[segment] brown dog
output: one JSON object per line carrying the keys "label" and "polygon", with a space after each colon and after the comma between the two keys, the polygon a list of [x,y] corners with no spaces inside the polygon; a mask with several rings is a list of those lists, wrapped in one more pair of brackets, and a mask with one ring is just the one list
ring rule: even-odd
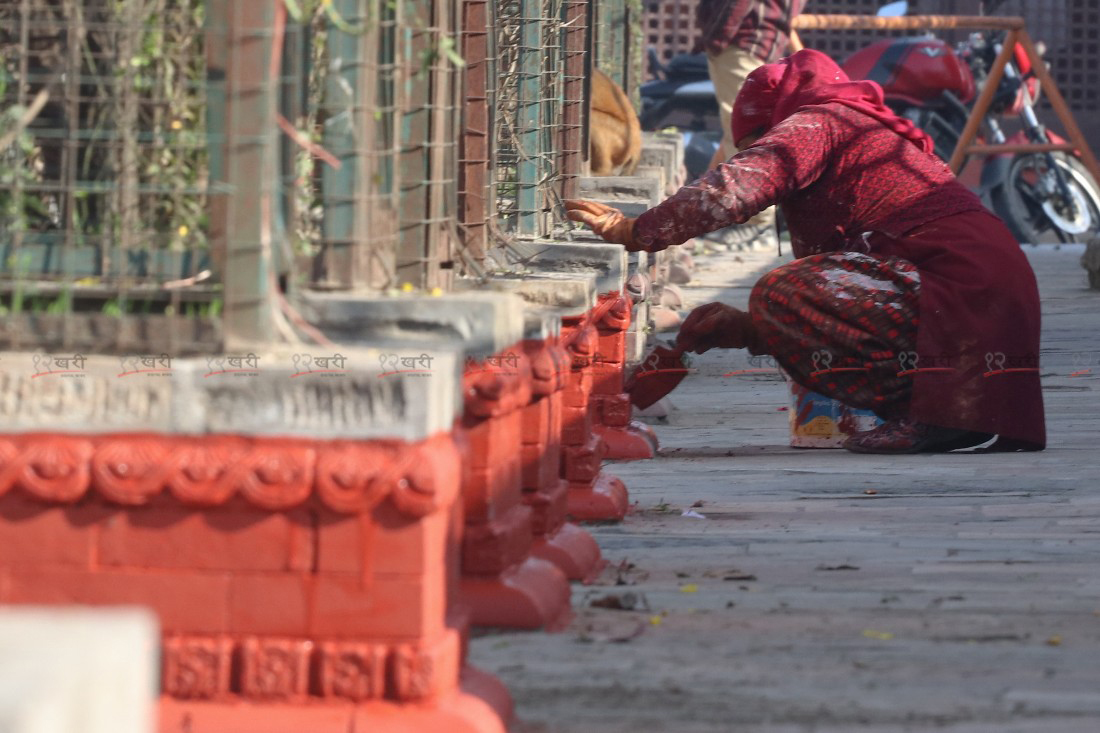
{"label": "brown dog", "polygon": [[628,175],[633,173],[639,161],[641,149],[641,129],[637,115],[626,94],[610,77],[598,70],[593,71],[591,89],[590,144],[590,173],[595,176]]}

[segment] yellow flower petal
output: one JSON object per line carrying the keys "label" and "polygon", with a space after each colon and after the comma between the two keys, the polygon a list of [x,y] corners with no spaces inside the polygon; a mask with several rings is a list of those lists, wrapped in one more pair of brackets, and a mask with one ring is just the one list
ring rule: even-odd
{"label": "yellow flower petal", "polygon": [[879,640],[890,640],[894,638],[894,634],[889,632],[885,632],[868,629],[862,632],[863,636],[869,638]]}

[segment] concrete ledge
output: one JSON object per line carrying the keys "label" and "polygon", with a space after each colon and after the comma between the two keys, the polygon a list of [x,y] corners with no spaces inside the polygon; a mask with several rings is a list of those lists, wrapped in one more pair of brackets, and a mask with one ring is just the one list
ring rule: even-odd
{"label": "concrete ledge", "polygon": [[664,145],[671,146],[674,153],[674,172],[678,172],[684,164],[684,151],[685,147],[684,140],[682,133],[675,131],[666,132],[662,131],[656,132],[643,132],[642,142],[644,151],[646,147],[651,147],[657,145]]}
{"label": "concrete ledge", "polygon": [[524,338],[526,339],[542,341],[551,338],[557,339],[561,334],[561,328],[562,312],[547,308],[532,307],[527,309],[525,316],[525,329]]}
{"label": "concrete ledge", "polygon": [[159,633],[155,615],[138,607],[94,610],[26,607],[0,610],[0,729],[8,733],[153,733],[157,698]]}
{"label": "concrete ledge", "polygon": [[301,307],[302,315],[335,341],[355,345],[372,345],[380,341],[405,343],[410,348],[447,344],[460,345],[472,356],[489,356],[514,343],[523,333],[523,301],[517,296],[504,293],[478,292],[449,293],[438,297],[418,296],[375,297],[344,293],[303,293]]}
{"label": "concrete ledge", "polygon": [[585,312],[595,305],[596,299],[596,275],[594,271],[562,272],[543,270],[541,261],[527,264],[534,271],[520,274],[493,275],[486,283],[474,282],[463,283],[462,287],[475,287],[482,290],[490,290],[515,294],[530,306],[560,310],[562,315],[573,315]]}
{"label": "concrete ledge", "polygon": [[400,439],[415,441],[450,429],[461,408],[461,375],[465,360],[461,346],[440,343],[414,348],[400,342],[382,342],[371,348],[305,346],[255,354],[227,354],[201,359],[132,356],[50,357],[40,354],[5,352],[0,360],[0,433],[45,432],[78,433],[151,432],[171,434],[225,433],[264,436],[299,436],[323,439]]}
{"label": "concrete ledge", "polygon": [[673,180],[670,176],[665,167],[661,165],[640,165],[635,169],[635,173],[639,176],[656,180],[663,200],[666,193],[669,182]]}
{"label": "concrete ledge", "polygon": [[627,254],[623,246],[603,243],[597,238],[598,242],[586,243],[551,242],[538,240],[516,242],[512,246],[527,261],[527,267],[538,272],[542,276],[553,273],[561,276],[594,275],[597,295],[622,291],[628,274]]}
{"label": "concrete ledge", "polygon": [[654,206],[663,199],[663,192],[659,181],[655,178],[642,176],[610,176],[606,177],[578,177],[578,197],[608,202],[621,201],[628,203],[644,203],[649,207]]}
{"label": "concrete ledge", "polygon": [[669,141],[658,139],[644,141],[640,158],[639,169],[648,168],[658,168],[663,171],[667,183],[668,182],[677,180],[680,170],[677,160],[683,155],[679,155],[675,144]]}

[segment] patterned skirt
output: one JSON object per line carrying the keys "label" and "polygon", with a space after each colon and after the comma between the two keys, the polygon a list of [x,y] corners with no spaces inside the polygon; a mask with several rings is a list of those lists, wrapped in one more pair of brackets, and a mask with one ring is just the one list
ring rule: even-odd
{"label": "patterned skirt", "polygon": [[782,266],[762,277],[752,291],[749,308],[758,336],[753,350],[772,355],[796,383],[856,408],[872,410],[885,419],[907,416],[913,381],[909,368],[915,367],[919,305],[920,277],[915,265],[899,258],[883,258],[855,252],[843,252],[808,256]]}

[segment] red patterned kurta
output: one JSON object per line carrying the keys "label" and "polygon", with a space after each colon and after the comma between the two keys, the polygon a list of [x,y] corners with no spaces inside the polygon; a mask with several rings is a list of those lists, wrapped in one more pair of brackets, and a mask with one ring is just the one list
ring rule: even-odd
{"label": "red patterned kurta", "polygon": [[[957,182],[946,165],[865,114],[839,103],[804,108],[776,125],[748,149],[637,218],[634,238],[654,251],[747,219],[772,203],[782,204],[796,257],[846,251],[903,259],[915,265],[920,275],[919,322],[914,365],[907,354],[899,371],[912,373],[913,385],[909,417],[931,424],[999,434],[1005,439],[1035,446],[1045,445],[1045,429],[1038,373],[1039,303],[1034,273],[1018,245],[999,219],[986,212],[976,195]],[[821,295],[843,299],[843,291]]]}
{"label": "red patterned kurta", "polygon": [[695,50],[718,54],[731,46],[736,46],[765,62],[773,62],[786,51],[791,33],[792,20],[798,15],[805,4],[805,0],[700,0],[696,10],[696,21],[702,33]]}

